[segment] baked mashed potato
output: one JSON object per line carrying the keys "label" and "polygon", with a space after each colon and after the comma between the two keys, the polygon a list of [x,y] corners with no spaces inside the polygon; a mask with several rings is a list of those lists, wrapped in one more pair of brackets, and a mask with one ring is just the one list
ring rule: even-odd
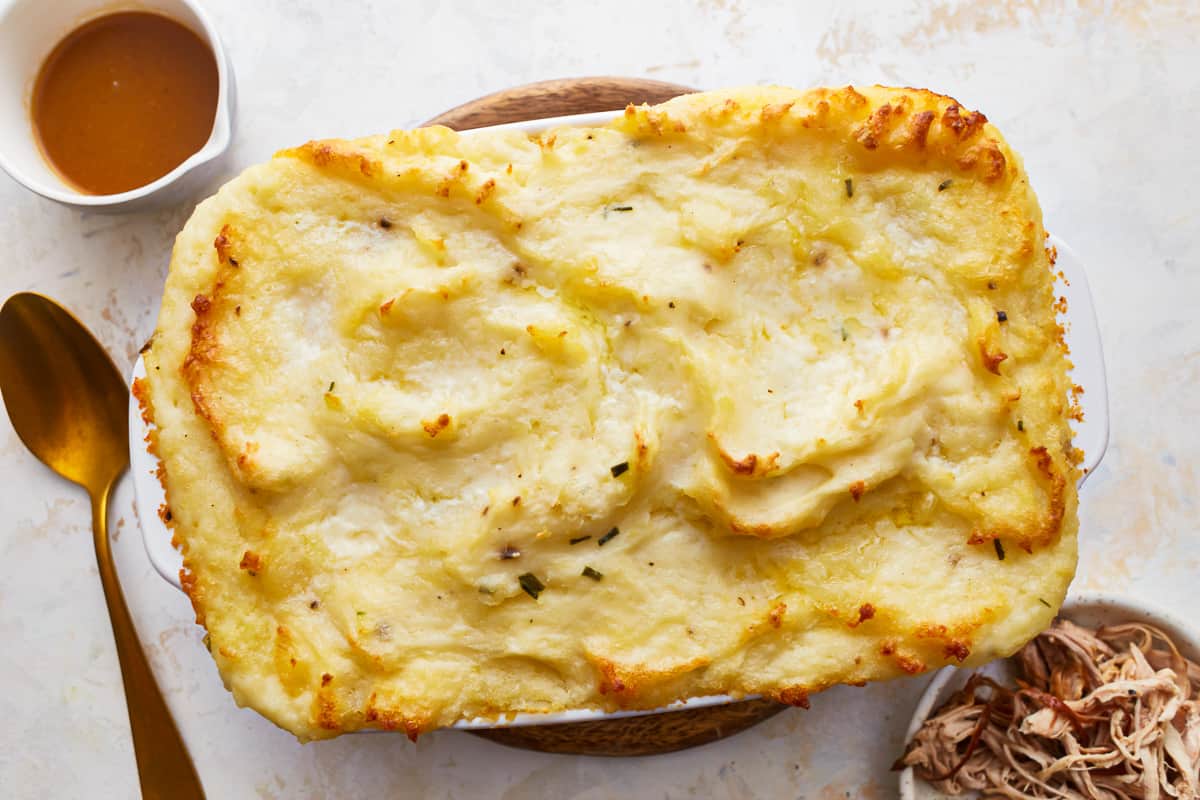
{"label": "baked mashed potato", "polygon": [[305,740],[373,726],[416,734],[467,718],[584,708],[650,708],[695,695],[758,693],[800,706],[814,690],[1008,655],[1051,622],[1075,569],[1077,454],[1071,448],[1072,393],[1040,211],[1019,159],[983,115],[925,90],[883,88],[800,91],[759,87],[688,95],[656,107],[631,107],[605,127],[462,134],[437,127],[358,139],[311,142],[249,169],[199,206],[176,241],[157,330],[145,355],[149,378],[139,385],[170,506],[163,511],[185,556],[183,579],[217,665],[234,698]]}

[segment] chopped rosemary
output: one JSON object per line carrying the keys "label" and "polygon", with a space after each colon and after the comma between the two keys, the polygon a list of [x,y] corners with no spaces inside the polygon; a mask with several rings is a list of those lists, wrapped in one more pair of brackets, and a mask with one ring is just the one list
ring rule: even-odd
{"label": "chopped rosemary", "polygon": [[356,612],[357,616],[362,617],[366,615],[366,612],[360,610]]}
{"label": "chopped rosemary", "polygon": [[630,205],[625,205],[621,206],[611,206],[609,210],[616,212],[625,212],[632,211],[633,207]]}
{"label": "chopped rosemary", "polygon": [[629,467],[629,463],[625,461],[611,467],[610,471],[613,477],[618,477],[628,471]]}
{"label": "chopped rosemary", "polygon": [[1043,599],[1039,597],[1038,600],[1041,604],[1048,608],[1050,608],[1053,606]]}
{"label": "chopped rosemary", "polygon": [[600,581],[604,575],[590,566],[585,566],[582,571],[581,575],[596,581]]}
{"label": "chopped rosemary", "polygon": [[1024,432],[1024,427],[1023,420],[1018,420],[1017,427],[1018,431]]}
{"label": "chopped rosemary", "polygon": [[850,178],[846,178],[844,182],[845,186],[846,196],[851,199],[854,195],[853,180]]}
{"label": "chopped rosemary", "polygon": [[569,539],[569,545],[575,545],[588,540],[593,537],[590,535],[585,535],[583,536],[577,537]]}
{"label": "chopped rosemary", "polygon": [[999,538],[994,538],[993,542],[997,558],[1002,561],[1005,560],[1006,554],[1003,546]]}
{"label": "chopped rosemary", "polygon": [[952,179],[947,179],[938,184],[938,191],[940,192],[944,191],[952,185]]}
{"label": "chopped rosemary", "polygon": [[329,387],[327,391],[331,393],[334,391],[335,386],[335,382],[331,381],[329,385]]}
{"label": "chopped rosemary", "polygon": [[603,546],[617,536],[620,532],[618,527],[613,527],[597,541],[598,546]]}
{"label": "chopped rosemary", "polygon": [[530,596],[536,600],[541,592],[545,589],[545,585],[532,573],[524,573],[518,577],[518,581],[522,589]]}
{"label": "chopped rosemary", "polygon": [[840,328],[841,339],[843,342],[848,340],[849,335],[844,326],[844,325]]}

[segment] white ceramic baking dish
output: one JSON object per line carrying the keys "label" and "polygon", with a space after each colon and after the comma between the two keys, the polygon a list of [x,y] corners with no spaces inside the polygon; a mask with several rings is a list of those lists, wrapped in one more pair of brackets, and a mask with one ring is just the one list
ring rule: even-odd
{"label": "white ceramic baking dish", "polygon": [[[1076,424],[1075,446],[1085,452],[1081,484],[1102,459],[1108,441],[1108,408],[1103,357],[1097,321],[1086,276],[1078,258],[1063,241],[1051,236],[1050,242],[1058,251],[1057,266],[1064,277],[1056,287],[1059,294],[1067,298],[1068,313],[1062,317],[1074,367],[1073,380],[1085,389],[1082,400],[1085,421]],[[164,492],[156,477],[158,461],[146,451],[145,438],[148,432],[136,400],[131,397],[129,412],[131,469],[134,479],[135,499],[146,548],[152,563],[165,580],[180,589],[181,554],[171,545],[171,535],[157,511],[165,502]],[[609,712],[594,710],[575,710],[544,714],[523,714],[495,719],[462,720],[452,727],[459,729],[479,729],[510,726],[559,724],[644,715],[669,710],[691,709],[733,702],[735,698],[721,695],[693,698],[657,710]],[[532,133],[563,125],[590,126],[607,124],[620,111],[613,111],[560,117],[507,124],[479,130],[514,129]],[[134,366],[132,380],[145,376],[144,364],[140,356]]]}

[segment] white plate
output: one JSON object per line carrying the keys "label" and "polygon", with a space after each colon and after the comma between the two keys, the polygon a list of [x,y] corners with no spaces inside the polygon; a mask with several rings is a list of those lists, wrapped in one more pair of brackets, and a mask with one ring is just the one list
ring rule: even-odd
{"label": "white plate", "polygon": [[[1156,626],[1170,637],[1184,656],[1193,661],[1200,662],[1200,634],[1172,614],[1131,599],[1100,593],[1084,593],[1068,597],[1058,615],[1089,628],[1128,622],[1140,622]],[[935,674],[919,701],[907,731],[905,742],[911,741],[931,712],[949,700],[952,694],[960,690],[972,674],[978,671],[1002,683],[1012,686],[1015,672],[1012,659],[1000,659],[975,670],[947,666]],[[915,775],[913,768],[909,767],[902,771],[899,783],[901,800],[948,800],[950,796],[941,793]],[[959,797],[977,798],[978,794],[973,792]]]}
{"label": "white plate", "polygon": [[[1108,408],[1103,357],[1097,322],[1085,273],[1077,257],[1064,242],[1052,236],[1049,241],[1059,252],[1057,267],[1067,279],[1058,283],[1058,291],[1067,298],[1068,312],[1062,319],[1074,364],[1073,380],[1085,389],[1082,400],[1085,421],[1076,425],[1075,446],[1085,452],[1081,484],[1102,459],[1108,441]],[[171,535],[159,516],[158,509],[165,504],[164,490],[156,478],[158,461],[146,451],[145,439],[148,433],[136,399],[130,398],[129,417],[131,469],[134,478],[135,500],[147,551],[151,562],[162,577],[177,588],[181,588],[179,574],[182,564],[181,554],[171,545]],[[593,710],[579,710],[548,714],[519,714],[511,718],[460,721],[452,727],[464,729],[561,723],[644,715],[663,710],[606,712]],[[477,130],[513,129],[532,133],[563,125],[592,126],[605,124],[622,112],[615,111],[568,116],[506,124]],[[696,708],[732,702],[729,696],[712,696],[689,699],[666,707],[670,709]],[[132,381],[145,376],[145,367],[140,355],[134,366]]]}

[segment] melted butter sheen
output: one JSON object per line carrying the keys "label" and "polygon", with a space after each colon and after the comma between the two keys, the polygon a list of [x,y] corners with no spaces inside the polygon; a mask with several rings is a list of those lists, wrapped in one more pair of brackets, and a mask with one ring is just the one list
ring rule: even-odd
{"label": "melted butter sheen", "polygon": [[[304,145],[249,170],[199,207],[176,244],[143,394],[153,414],[175,529],[186,549],[189,593],[210,633],[215,660],[236,698],[305,739],[366,726],[427,730],[472,716],[581,707],[651,707],[690,695],[760,692],[793,703],[830,684],[878,679],[1008,653],[1048,623],[1075,568],[1075,494],[1066,415],[1067,367],[1052,309],[1052,277],[1037,206],[1017,159],[993,128],[940,95],[879,88],[863,92],[756,89],[700,94],[628,113],[605,128],[459,135],[442,128]],[[1009,544],[1001,562],[990,538]]]}
{"label": "melted butter sheen", "polygon": [[88,194],[118,194],[150,183],[168,173],[202,147],[210,137],[218,98],[218,73],[212,50],[192,30],[162,15],[146,12],[121,12],[100,17],[77,28],[55,47],[40,69],[33,90],[31,112],[36,135],[45,158],[68,184]]}

